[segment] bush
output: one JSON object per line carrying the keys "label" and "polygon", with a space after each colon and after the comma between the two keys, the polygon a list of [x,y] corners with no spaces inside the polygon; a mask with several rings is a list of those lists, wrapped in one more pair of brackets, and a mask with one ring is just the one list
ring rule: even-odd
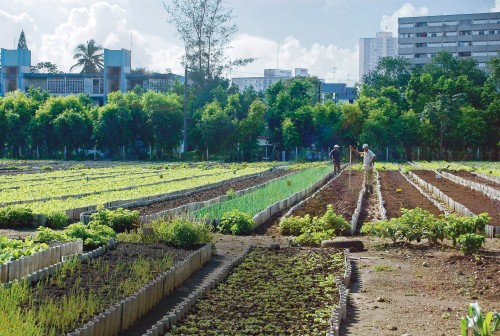
{"label": "bush", "polygon": [[307,231],[295,238],[295,242],[302,246],[320,246],[322,241],[330,239],[335,236],[332,231],[317,231],[317,232],[310,230],[305,230]]}
{"label": "bush", "polygon": [[[336,235],[340,235],[343,231],[350,230],[350,225],[342,216],[335,214],[332,204],[328,204],[326,213],[318,220],[318,225],[324,230],[333,230]],[[313,222],[314,224],[314,219]]]}
{"label": "bush", "polygon": [[105,225],[101,225],[96,223],[90,223],[87,237],[84,241],[84,245],[91,247],[96,247],[106,245],[110,238],[116,239],[116,235],[115,231],[111,228]]}
{"label": "bush", "polygon": [[487,213],[483,213],[479,215],[474,217],[461,217],[454,214],[449,215],[445,219],[446,223],[445,230],[446,234],[452,241],[454,248],[457,244],[457,240],[460,236],[465,234],[482,233],[484,232],[484,228],[491,218],[489,217]]}
{"label": "bush", "polygon": [[93,213],[90,220],[96,222],[97,224],[104,225],[111,227],[115,232],[124,232],[127,230],[129,231],[138,226],[139,222],[139,211],[132,211],[121,208],[119,208],[116,210],[112,210],[100,208],[97,212]]}
{"label": "bush", "polygon": [[460,235],[457,240],[457,244],[459,249],[466,255],[470,255],[478,252],[481,247],[485,242],[485,237],[483,236],[471,233],[467,233],[469,234]]}
{"label": "bush", "polygon": [[38,228],[38,232],[34,239],[41,242],[56,241],[63,241],[82,240],[85,246],[93,248],[107,244],[108,240],[116,237],[116,233],[110,227],[94,223],[87,225],[80,223],[70,224],[64,231],[56,231],[49,228]]}
{"label": "bush", "polygon": [[226,212],[223,214],[217,227],[217,230],[222,233],[232,233],[233,235],[246,234],[251,232],[255,226],[255,222],[249,214],[240,211],[236,209]]}
{"label": "bush", "polygon": [[189,248],[194,246],[208,243],[212,241],[212,235],[210,227],[203,222],[192,221],[185,218],[176,218],[169,222],[160,222],[158,226],[155,229],[158,238],[167,242],[167,243],[177,247]]}
{"label": "bush", "polygon": [[1,208],[0,209],[0,228],[7,228],[12,229],[33,227],[33,214],[32,210],[24,206],[16,205],[11,205]]}
{"label": "bush", "polygon": [[47,214],[47,219],[46,226],[50,228],[57,229],[61,229],[68,225],[68,217],[66,213],[61,211],[55,211]]}
{"label": "bush", "polygon": [[37,241],[41,242],[62,241],[66,241],[71,240],[61,231],[55,231],[49,228],[43,227],[38,227],[37,229],[38,231],[34,239]]}
{"label": "bush", "polygon": [[304,233],[305,229],[311,225],[311,218],[309,214],[306,214],[304,217],[296,216],[285,217],[281,218],[279,225],[280,226],[281,234],[285,235],[289,235],[298,236]]}
{"label": "bush", "polygon": [[396,219],[394,218],[390,218],[392,219],[384,220],[372,223],[364,223],[360,231],[363,233],[371,235],[380,238],[387,238],[392,240],[394,245],[402,236],[402,232]]}

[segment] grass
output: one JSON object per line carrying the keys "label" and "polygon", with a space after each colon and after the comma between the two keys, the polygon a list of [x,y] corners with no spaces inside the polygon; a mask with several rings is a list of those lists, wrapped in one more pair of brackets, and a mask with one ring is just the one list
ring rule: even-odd
{"label": "grass", "polygon": [[373,268],[374,271],[377,272],[388,272],[393,271],[393,268],[389,265],[385,265],[381,264],[379,265],[375,265]]}

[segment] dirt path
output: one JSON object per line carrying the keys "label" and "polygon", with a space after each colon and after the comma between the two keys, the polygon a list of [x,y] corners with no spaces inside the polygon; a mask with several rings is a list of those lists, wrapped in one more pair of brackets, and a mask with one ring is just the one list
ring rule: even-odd
{"label": "dirt path", "polygon": [[478,301],[485,311],[500,310],[500,241],[488,239],[487,248],[480,260],[462,257],[460,253],[445,246],[441,249],[420,245],[415,248],[396,248],[380,249],[381,245],[380,241],[363,238],[367,251],[352,254],[354,261],[355,281],[351,287],[347,322],[342,324],[341,335],[357,336],[444,335],[460,335],[459,319],[466,314],[468,303]]}

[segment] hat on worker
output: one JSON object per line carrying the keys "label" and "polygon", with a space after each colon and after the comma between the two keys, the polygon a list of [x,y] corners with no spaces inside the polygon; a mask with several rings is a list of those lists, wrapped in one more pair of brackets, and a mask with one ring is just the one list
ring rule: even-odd
{"label": "hat on worker", "polygon": [[336,144],[335,146],[334,144],[334,148],[340,148],[340,146]]}
{"label": "hat on worker", "polygon": [[363,143],[362,148],[368,148],[369,147],[368,144],[364,144]]}

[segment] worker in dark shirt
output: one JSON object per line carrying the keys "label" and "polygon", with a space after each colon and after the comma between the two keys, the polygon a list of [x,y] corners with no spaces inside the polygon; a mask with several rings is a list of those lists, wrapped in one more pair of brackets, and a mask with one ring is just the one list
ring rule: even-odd
{"label": "worker in dark shirt", "polygon": [[340,146],[339,145],[335,145],[333,149],[329,154],[329,155],[332,159],[332,160],[334,167],[334,175],[338,175],[340,172],[340,149],[339,151]]}

